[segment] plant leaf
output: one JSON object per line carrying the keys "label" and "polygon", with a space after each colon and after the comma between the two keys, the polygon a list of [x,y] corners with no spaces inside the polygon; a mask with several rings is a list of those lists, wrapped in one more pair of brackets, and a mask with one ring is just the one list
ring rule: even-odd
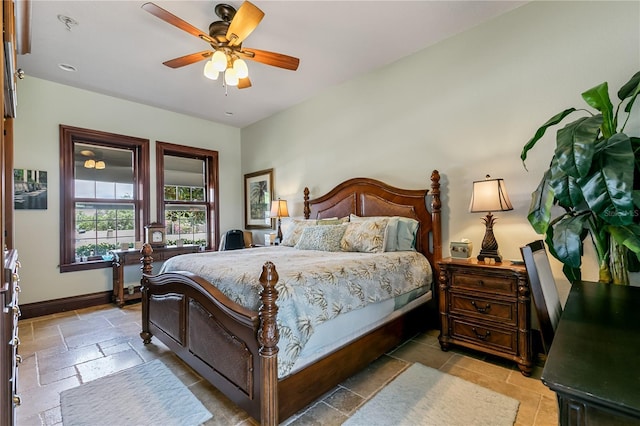
{"label": "plant leaf", "polygon": [[640,71],[633,76],[631,78],[628,82],[619,89],[618,94],[618,98],[622,101],[627,98],[637,95],[640,90]]}
{"label": "plant leaf", "polygon": [[610,99],[608,91],[608,83],[605,82],[582,93],[583,99],[591,106],[601,112],[603,117],[602,130],[603,136],[607,138],[611,137],[616,131],[613,112],[613,106]]}
{"label": "plant leaf", "polygon": [[544,175],[537,188],[532,194],[531,202],[527,218],[534,229],[539,234],[546,234],[551,218],[551,209],[553,205],[554,198],[554,194],[549,184],[550,170],[547,170]]}
{"label": "plant leaf", "polygon": [[528,151],[534,147],[536,143],[544,134],[548,127],[552,126],[559,123],[561,121],[567,116],[577,110],[574,108],[569,108],[557,114],[551,118],[538,129],[535,134],[533,138],[528,141],[523,148],[520,157],[524,164],[526,159]]}
{"label": "plant leaf", "polygon": [[560,206],[570,211],[577,212],[588,209],[588,205],[586,202],[582,193],[582,189],[577,183],[576,179],[566,174],[558,165],[557,159],[554,157],[550,168],[551,174],[549,184],[552,188],[554,193],[555,199]]}
{"label": "plant leaf", "polygon": [[572,283],[582,281],[581,273],[581,269],[579,268],[574,268],[567,265],[563,265],[563,272],[571,284]]}
{"label": "plant leaf", "polygon": [[598,164],[594,169],[594,173],[578,181],[585,199],[592,211],[606,222],[613,225],[629,225],[633,219],[633,201],[631,195],[633,187],[633,178],[635,162],[633,150],[629,138],[621,132],[602,142],[595,157]]}
{"label": "plant leaf", "polygon": [[595,149],[595,143],[599,135],[601,123],[603,119],[601,114],[593,116],[581,118],[573,122],[568,124],[557,132],[557,144],[554,156],[558,159],[558,165],[567,175],[577,178],[586,176],[591,168],[592,160]]}
{"label": "plant leaf", "polygon": [[582,239],[584,227],[584,223],[587,219],[586,215],[580,215],[578,216],[566,216],[556,223],[553,227],[553,232],[552,245],[557,258],[564,264],[573,268],[579,268],[581,264],[581,258],[583,250],[582,245]]}
{"label": "plant leaf", "polygon": [[640,253],[640,225],[636,224],[632,224],[627,226],[607,226],[606,229],[615,240],[626,247],[631,251],[637,254]]}

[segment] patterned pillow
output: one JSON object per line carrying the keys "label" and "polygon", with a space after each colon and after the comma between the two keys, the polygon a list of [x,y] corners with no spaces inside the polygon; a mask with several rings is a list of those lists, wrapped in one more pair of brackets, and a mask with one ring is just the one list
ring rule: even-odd
{"label": "patterned pillow", "polygon": [[283,239],[281,245],[294,247],[297,243],[305,227],[312,226],[316,226],[316,220],[292,219],[282,223],[281,228],[283,235]]}
{"label": "patterned pillow", "polygon": [[297,249],[304,250],[341,251],[341,241],[347,227],[347,223],[342,225],[327,225],[309,226],[305,227],[295,247]]}
{"label": "patterned pillow", "polygon": [[385,234],[389,218],[377,218],[373,219],[368,219],[358,222],[350,222],[341,241],[341,247],[343,251],[360,252],[370,252],[374,253],[383,252],[385,248]]}
{"label": "patterned pillow", "polygon": [[[415,251],[415,246],[419,222],[411,218],[395,216],[390,216],[385,237],[385,247],[384,251],[388,252],[393,251]],[[350,222],[359,222],[366,220],[385,218],[386,216],[361,217],[353,214],[350,214]]]}

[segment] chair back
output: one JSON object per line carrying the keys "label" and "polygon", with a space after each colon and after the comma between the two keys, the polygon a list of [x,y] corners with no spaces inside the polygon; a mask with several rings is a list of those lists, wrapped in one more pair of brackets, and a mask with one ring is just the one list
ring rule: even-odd
{"label": "chair back", "polygon": [[545,353],[548,353],[562,312],[562,306],[545,247],[543,240],[538,240],[521,247],[521,252],[526,267],[533,299],[542,337],[542,341]]}
{"label": "chair back", "polygon": [[226,232],[223,238],[222,250],[231,250],[242,249],[245,247],[244,236],[244,232],[238,229],[234,229]]}

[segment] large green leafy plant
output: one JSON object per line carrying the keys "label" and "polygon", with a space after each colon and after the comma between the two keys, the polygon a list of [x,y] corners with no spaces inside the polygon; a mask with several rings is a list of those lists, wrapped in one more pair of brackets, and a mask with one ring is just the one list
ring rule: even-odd
{"label": "large green leafy plant", "polygon": [[[539,185],[533,194],[528,219],[536,232],[544,235],[551,254],[563,263],[563,272],[571,282],[581,279],[581,269],[584,240],[589,237],[593,243],[599,264],[599,278],[600,282],[628,283],[628,261],[637,261],[640,251],[640,228],[638,214],[640,203],[640,137],[626,135],[624,131],[631,115],[632,109],[640,91],[640,71],[617,92],[619,102],[615,110],[609,96],[607,81],[582,93],[582,97],[597,113],[582,109],[570,108],[558,113],[541,126],[523,148],[521,158],[524,164],[528,152],[542,137],[548,128],[558,124],[573,112],[583,112],[588,114],[566,125],[557,131],[556,146],[549,168],[544,174]],[[634,111],[634,121],[637,126],[640,112]],[[629,251],[635,254],[627,259]]]}

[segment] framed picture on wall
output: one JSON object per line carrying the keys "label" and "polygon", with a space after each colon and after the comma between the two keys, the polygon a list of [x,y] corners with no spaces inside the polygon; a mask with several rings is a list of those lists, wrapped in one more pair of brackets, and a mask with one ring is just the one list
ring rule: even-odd
{"label": "framed picture on wall", "polygon": [[47,209],[47,188],[48,180],[46,171],[42,171],[26,169],[14,169],[14,209],[18,210],[29,209],[43,210]]}
{"label": "framed picture on wall", "polygon": [[273,227],[270,215],[270,205],[274,195],[273,188],[273,169],[268,169],[244,175],[245,182],[245,229],[265,229]]}

